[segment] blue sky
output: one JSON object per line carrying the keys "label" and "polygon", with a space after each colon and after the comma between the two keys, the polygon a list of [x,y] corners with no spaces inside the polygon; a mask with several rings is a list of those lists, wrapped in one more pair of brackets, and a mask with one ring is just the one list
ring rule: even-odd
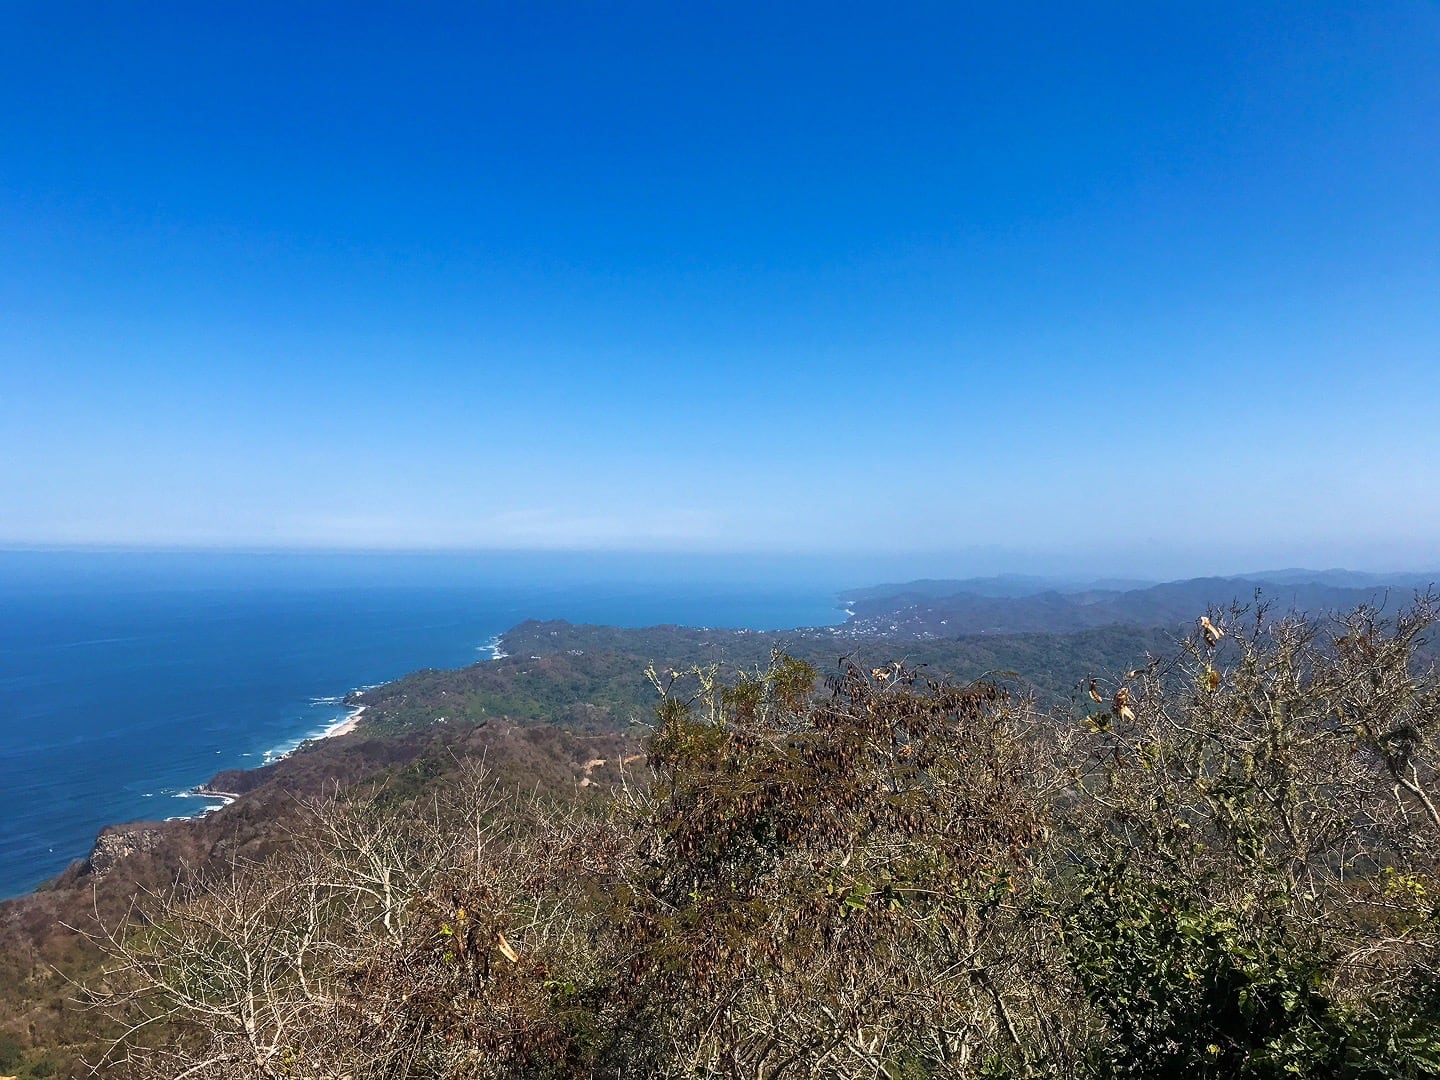
{"label": "blue sky", "polygon": [[17,4],[0,12],[0,543],[277,548],[522,548],[888,556],[940,572],[1084,568],[1109,573],[1203,572],[1297,563],[1392,569],[1440,565],[1440,7],[1434,4],[719,4]]}

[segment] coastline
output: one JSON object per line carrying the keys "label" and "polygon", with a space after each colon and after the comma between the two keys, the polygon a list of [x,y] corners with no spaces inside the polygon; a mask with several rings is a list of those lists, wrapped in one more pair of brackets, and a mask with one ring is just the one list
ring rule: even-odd
{"label": "coastline", "polygon": [[[320,740],[346,736],[356,731],[368,706],[361,703],[349,706],[348,712],[315,734],[302,737],[289,746],[270,750],[263,755],[260,768],[288,758],[308,744]],[[176,815],[163,820],[171,821],[201,818],[217,812],[232,804],[244,794],[211,787],[208,781],[182,792],[176,793],[176,797],[218,801],[218,805],[206,805],[189,814]],[[475,648],[479,652],[488,654],[491,662],[510,656],[504,649],[504,634],[497,634],[489,641]],[[338,704],[346,702],[353,696],[378,687],[385,683],[376,683],[359,687],[344,695],[312,699],[312,704]]]}
{"label": "coastline", "polygon": [[322,733],[318,738],[331,738],[351,734],[357,729],[362,715],[367,707],[364,703],[353,707],[352,711],[346,716],[335,722]]}
{"label": "coastline", "polygon": [[[356,696],[386,684],[382,682],[362,685],[342,695],[310,698],[311,705],[342,706],[348,711],[318,730],[265,752],[257,763],[234,770],[223,770],[207,780],[185,790],[166,790],[162,792],[174,798],[200,800],[206,803],[189,812],[151,818],[137,818],[103,825],[97,835],[103,837],[108,830],[121,830],[149,822],[161,823],[201,819],[218,812],[242,798],[247,792],[238,792],[212,786],[212,781],[235,772],[251,772],[289,757],[310,743],[352,734],[358,729],[368,706],[362,703],[348,704]],[[503,635],[496,635],[484,644],[475,647],[488,660],[499,660],[509,655],[502,648]],[[28,895],[44,884],[45,879],[15,896]]]}
{"label": "coastline", "polygon": [[[355,730],[367,706],[363,704],[350,705],[347,713],[314,733],[303,736],[289,743],[265,752],[262,756],[262,763],[267,765],[288,757],[296,752],[308,743],[318,740],[347,735]],[[340,702],[354,694],[359,694],[374,687],[363,685],[341,698],[317,699],[317,703]]]}
{"label": "coastline", "polygon": [[[216,572],[214,580],[171,574],[169,557],[156,557],[154,601],[137,604],[123,573],[80,571],[102,556],[86,554],[10,612],[5,627],[40,651],[7,651],[0,666],[7,714],[53,718],[42,724],[8,723],[3,748],[11,765],[0,876],[18,894],[63,871],[72,856],[84,855],[101,827],[118,822],[194,816],[222,800],[184,794],[208,783],[227,792],[244,784],[215,777],[216,772],[258,767],[307,740],[345,733],[359,690],[427,668],[446,669],[506,659],[508,630],[534,611],[579,605],[597,624],[675,621],[668,604],[704,611],[700,623],[724,623],[710,609],[746,613],[742,600],[712,589],[679,585],[658,592],[569,581],[562,586],[524,584],[414,586],[370,582],[341,590],[296,577],[292,588],[256,591]],[[777,601],[799,626],[828,598],[790,604],[787,593]],[[376,729],[378,703],[357,724],[363,739]],[[235,571],[253,572],[255,559],[235,557]],[[99,612],[109,628],[103,636],[90,624]],[[83,606],[66,599],[73,588],[88,598]]]}
{"label": "coastline", "polygon": [[[316,734],[304,737],[286,749],[267,752],[264,756],[264,765],[269,765],[289,757],[307,744],[319,740],[344,736],[355,732],[367,707],[362,703],[351,707],[348,713],[335,721]],[[189,797],[219,801],[219,805],[211,805],[203,807],[191,814],[179,815],[165,820],[182,820],[203,817],[221,810],[235,802],[244,794],[211,787],[208,781],[181,793],[181,797]]]}

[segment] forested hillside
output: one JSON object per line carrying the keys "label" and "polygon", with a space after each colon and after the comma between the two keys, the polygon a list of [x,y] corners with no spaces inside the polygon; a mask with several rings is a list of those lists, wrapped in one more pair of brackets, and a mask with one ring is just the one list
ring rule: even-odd
{"label": "forested hillside", "polygon": [[1173,650],[1179,634],[1169,629],[1114,627],[1068,635],[991,635],[944,639],[907,639],[900,637],[857,637],[836,629],[764,632],[667,626],[638,629],[528,621],[505,633],[501,643],[508,656],[453,671],[422,671],[351,698],[366,707],[363,729],[373,732],[396,732],[439,722],[475,722],[494,715],[555,723],[579,732],[623,730],[635,722],[650,722],[656,692],[645,671],[651,663],[668,672],[711,663],[736,674],[763,668],[776,649],[805,660],[827,675],[845,661],[862,666],[900,660],[932,676],[966,681],[986,676],[1005,680],[1054,704],[1079,695],[1088,677],[1130,666],[1136,659]]}
{"label": "forested hillside", "polygon": [[646,745],[645,775],[585,804],[509,792],[476,764],[403,808],[364,798],[320,802],[292,850],[151,907],[151,929],[111,941],[112,981],[100,1004],[164,1023],[165,1039],[133,1038],[115,1052],[136,1075],[303,1076],[1370,1077],[1440,1074],[1440,913],[1435,902],[1440,836],[1436,766],[1440,679],[1415,665],[1415,646],[1436,616],[1431,601],[1387,624],[1363,610],[1337,625],[1214,614],[1170,655],[1087,685],[1084,711],[1048,711],[988,680],[959,685],[906,666],[844,663],[818,688],[815,668],[780,652],[757,674],[649,668],[661,698]]}
{"label": "forested hillside", "polygon": [[44,891],[4,906],[1,1066],[23,1076],[100,1074],[143,1077],[821,1077],[1440,1076],[1440,789],[1440,679],[1426,655],[1438,608],[1429,596],[1393,615],[1362,608],[1336,621],[1217,609],[1184,632],[1109,628],[1069,636],[1013,635],[937,641],[663,628],[639,631],[527,622],[506,635],[507,658],[450,672],[422,672],[366,693],[363,727],[255,772],[216,778],[242,798],[206,819],[132,827]]}

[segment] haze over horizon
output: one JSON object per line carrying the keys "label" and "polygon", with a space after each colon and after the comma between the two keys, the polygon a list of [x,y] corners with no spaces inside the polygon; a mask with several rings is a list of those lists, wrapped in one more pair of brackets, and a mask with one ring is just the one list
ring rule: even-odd
{"label": "haze over horizon", "polygon": [[1111,5],[907,6],[900,12],[815,5],[287,5],[11,6],[0,24],[0,546],[374,551],[535,550],[694,560],[760,557],[937,577],[1003,572],[1178,577],[1299,565],[1388,571],[1433,569],[1440,543],[1440,80],[1440,7],[1399,2],[1144,10]]}

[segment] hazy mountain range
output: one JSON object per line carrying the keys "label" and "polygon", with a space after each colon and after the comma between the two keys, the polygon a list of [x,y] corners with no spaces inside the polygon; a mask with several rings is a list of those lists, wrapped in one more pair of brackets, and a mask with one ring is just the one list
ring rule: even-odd
{"label": "hazy mountain range", "polygon": [[865,634],[949,637],[978,633],[1064,633],[1106,626],[1169,626],[1189,622],[1210,608],[1266,601],[1275,612],[1303,611],[1314,614],[1351,609],[1363,603],[1388,608],[1405,603],[1440,580],[1440,573],[1376,574],[1334,569],[1319,571],[1289,569],[1158,583],[1115,579],[1083,582],[1015,575],[959,580],[922,580],[899,584],[884,584],[845,592],[841,598],[851,615],[846,628]]}

